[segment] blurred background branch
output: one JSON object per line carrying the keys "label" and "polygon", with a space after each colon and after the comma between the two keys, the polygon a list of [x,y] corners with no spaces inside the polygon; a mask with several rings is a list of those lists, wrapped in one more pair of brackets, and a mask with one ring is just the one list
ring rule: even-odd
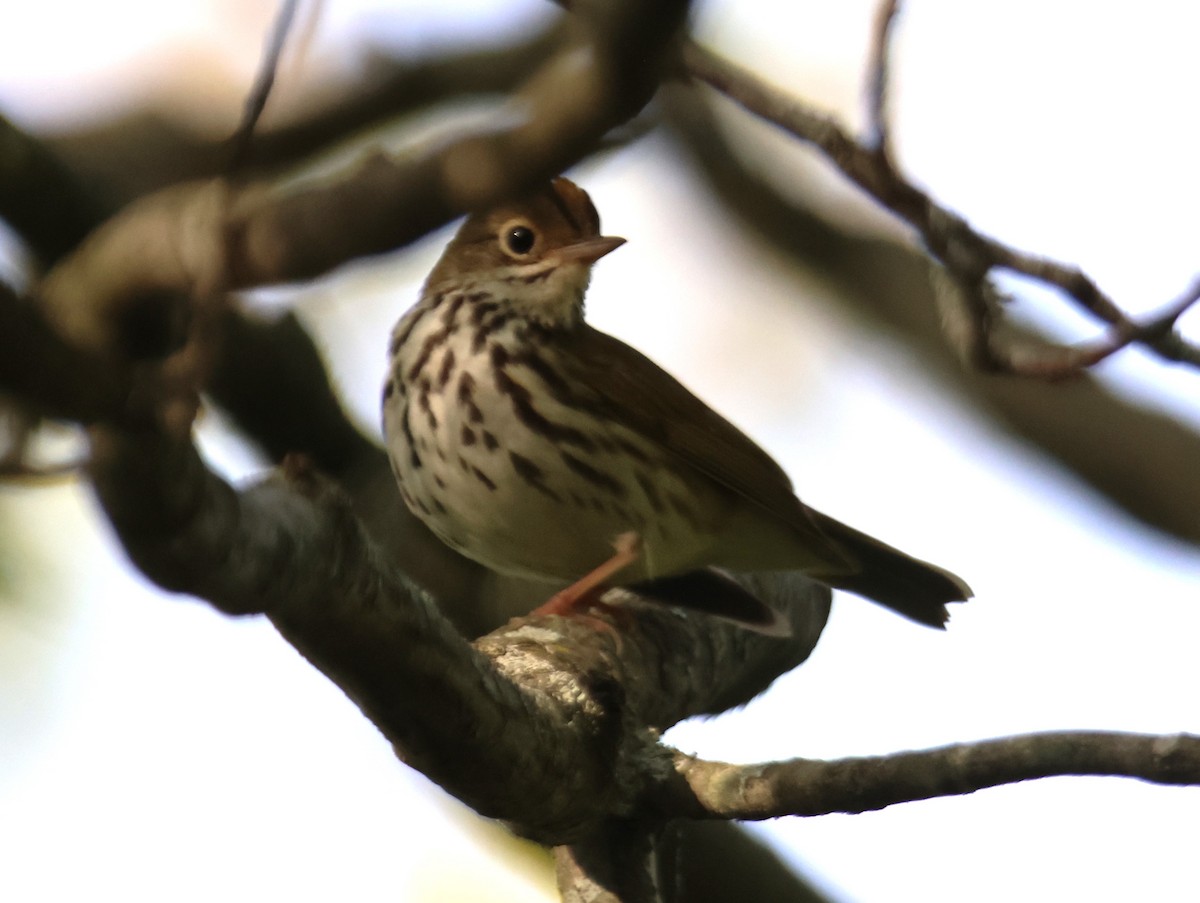
{"label": "blurred background branch", "polygon": [[[839,301],[913,343],[919,363],[995,417],[998,424],[1036,445],[1136,517],[1150,525],[1193,543],[1200,541],[1200,484],[1191,478],[1191,462],[1200,452],[1200,436],[1177,419],[1123,399],[1082,375],[1050,392],[963,369],[946,345],[936,279],[923,256],[900,243],[856,235],[781,194],[777,186],[742,163],[710,109],[712,102],[695,92],[672,89],[661,107],[673,132],[680,136],[679,153],[692,161],[744,226],[799,262],[823,272],[839,288]],[[426,64],[393,63],[376,58],[361,90],[346,90],[345,103],[328,102],[323,111],[261,135],[255,143],[254,161],[276,165],[303,160],[317,149],[365,129],[458,97],[501,93],[523,78],[562,35],[557,23],[533,36],[501,49],[453,52]],[[126,121],[111,126],[111,138],[59,136],[53,154],[6,123],[11,140],[32,149],[15,157],[26,164],[8,183],[22,186],[24,200],[11,198],[3,210],[16,223],[46,207],[29,201],[41,191],[62,193],[71,180],[57,178],[61,172],[79,172],[92,190],[76,193],[55,209],[99,211],[95,196],[130,200],[128,190],[146,191],[152,185],[121,186],[122,178],[159,173],[160,184],[218,171],[219,145],[176,135],[168,146],[148,139],[143,125]],[[50,262],[59,248],[78,238],[88,217],[78,214],[56,221],[56,229],[30,229],[26,239]],[[1000,331],[1010,347],[1054,349],[1029,330],[1011,325]],[[719,62],[692,44],[692,64],[707,71]],[[83,148],[114,141],[105,154],[72,152],[76,139]],[[747,73],[717,70],[740,91]],[[1190,304],[1190,294],[1179,302],[1180,311]],[[862,149],[857,160],[873,159]],[[50,164],[60,156],[70,165]],[[844,134],[838,145],[852,145]],[[161,172],[164,163],[177,168]]]}
{"label": "blurred background branch", "polygon": [[[1194,429],[1147,404],[1123,397],[1089,375],[1052,387],[963,370],[938,321],[947,298],[939,298],[928,260],[904,241],[860,234],[745,160],[737,134],[717,113],[727,103],[702,90],[675,85],[641,119],[664,122],[670,142],[657,141],[663,132],[628,131],[615,142],[659,142],[674,164],[683,161],[739,230],[827,280],[830,301],[874,328],[884,328],[912,349],[911,359],[994,423],[1034,445],[1137,518],[1193,545],[1200,539],[1199,486],[1192,476],[1199,444]],[[301,450],[346,487],[373,535],[420,584],[434,589],[462,630],[477,636],[528,606],[537,589],[490,575],[445,549],[410,518],[398,500],[384,456],[346,415],[319,352],[301,319],[288,315],[270,322],[232,308],[220,312],[222,337],[209,387],[213,398],[272,461]],[[198,136],[176,118],[136,109],[127,115],[37,138],[6,121],[0,124],[0,214],[31,249],[39,266],[49,267],[113,210],[158,187],[220,172],[224,143]],[[309,157],[341,141],[375,141],[384,126],[407,131],[414,113],[442,111],[467,98],[499,98],[528,79],[566,40],[562,19],[502,46],[447,50],[418,62],[376,52],[360,76],[317,99],[294,102],[289,124],[266,127],[254,140],[244,177],[273,175],[306,164]],[[55,349],[10,295],[0,299],[0,357],[2,378],[30,378],[37,392],[47,392],[43,414],[87,420],[89,411],[127,403],[127,384],[56,364]],[[723,876],[741,897],[773,883],[799,895],[799,885],[776,860],[730,854]],[[884,118],[886,27],[876,34],[875,96],[867,133],[887,178],[897,178],[888,148],[896,139]],[[414,236],[450,214],[451,203],[433,212],[415,210]],[[1036,334],[1010,326],[1002,341],[1051,350]],[[739,693],[752,693],[775,674],[776,662],[748,675]],[[1118,318],[1119,340],[1160,340]],[[721,826],[719,850],[748,845]],[[614,146],[612,135],[590,135],[592,146]],[[715,881],[700,880],[713,899],[723,899]],[[1051,276],[1076,285],[1074,273],[1061,269]],[[713,866],[692,855],[690,868]],[[1182,296],[1177,309],[1186,309],[1192,297]],[[715,827],[687,827],[702,835]]]}
{"label": "blurred background branch", "polygon": [[[1200,482],[1194,479],[1193,461],[1200,460],[1200,435],[1176,418],[1122,398],[1085,373],[1049,388],[1026,380],[999,378],[988,372],[964,367],[941,328],[932,263],[923,255],[898,241],[856,234],[836,225],[818,211],[782,196],[776,187],[740,160],[713,112],[713,101],[693,92],[670,91],[665,107],[669,127],[680,136],[679,152],[693,162],[713,191],[739,223],[787,255],[821,272],[837,290],[837,300],[855,315],[901,338],[914,349],[914,359],[951,391],[961,394],[999,425],[1041,449],[1109,499],[1149,525],[1194,544],[1200,542]],[[1033,331],[1010,325],[1023,343],[1039,341]]]}

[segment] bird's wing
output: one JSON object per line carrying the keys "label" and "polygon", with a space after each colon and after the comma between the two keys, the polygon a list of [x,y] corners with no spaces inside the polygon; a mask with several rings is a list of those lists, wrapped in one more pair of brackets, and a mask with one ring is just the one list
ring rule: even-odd
{"label": "bird's wing", "polygon": [[812,512],[796,497],[790,480],[781,467],[758,445],[647,357],[618,339],[586,325],[559,343],[564,366],[573,371],[571,383],[594,395],[600,413],[656,443],[669,455],[702,473],[795,530],[799,540],[834,569],[855,570],[836,544],[819,528]]}

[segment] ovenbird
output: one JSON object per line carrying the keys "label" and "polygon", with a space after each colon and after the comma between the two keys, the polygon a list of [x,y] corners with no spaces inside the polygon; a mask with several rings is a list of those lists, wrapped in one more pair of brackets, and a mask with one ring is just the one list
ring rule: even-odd
{"label": "ovenbird", "polygon": [[560,177],[522,199],[467,218],[428,277],[417,304],[402,317],[392,335],[382,409],[387,447],[404,501],[417,517],[452,548],[498,572],[575,583],[552,599],[547,610],[568,611],[610,583],[636,587],[645,596],[707,610],[770,632],[777,624],[774,613],[728,577],[726,571],[799,570],[828,585],[866,596],[918,622],[940,627],[947,617],[945,603],[970,597],[965,582],[807,507],[797,498],[784,471],[755,443],[639,352],[584,322],[584,297],[593,264],[625,241],[600,235],[598,213],[584,190]]}

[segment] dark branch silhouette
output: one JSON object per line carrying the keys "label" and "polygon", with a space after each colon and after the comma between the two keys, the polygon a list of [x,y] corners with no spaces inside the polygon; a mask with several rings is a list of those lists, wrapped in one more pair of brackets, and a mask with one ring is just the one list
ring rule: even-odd
{"label": "dark branch silhouette", "polygon": [[[228,615],[262,614],[371,719],[403,759],[475,809],[555,848],[564,899],[657,900],[672,893],[670,824],[680,819],[747,819],[857,811],[1057,774],[1111,774],[1169,783],[1200,783],[1200,743],[1193,737],[1082,733],[1043,734],[838,762],[790,761],[742,767],[688,757],[658,742],[659,732],[684,718],[740,705],[810,655],[829,614],[829,590],[798,575],[739,575],[788,617],[791,638],[769,638],[612,591],[611,633],[575,619],[527,616],[500,623],[540,601],[537,588],[485,572],[439,544],[402,508],[382,452],[357,432],[341,411],[311,340],[294,319],[259,323],[230,306],[229,289],[311,277],[348,261],[401,246],[454,216],[535,183],[593,152],[641,111],[675,64],[686,3],[581,5],[564,25],[496,57],[509,65],[497,79],[516,85],[507,119],[404,159],[376,155],[330,180],[283,187],[268,178],[180,184],[135,201],[92,232],[105,205],[31,139],[20,190],[0,190],[0,210],[52,269],[27,300],[0,289],[0,386],[34,414],[86,425],[93,449],[87,472],[130,560],[161,587],[200,597]],[[891,161],[886,116],[888,43],[897,3],[881,8],[872,61],[870,135],[866,144],[727,61],[685,41],[682,54],[690,73],[817,146],[856,183],[914,225],[951,276],[949,300],[970,313],[959,325],[975,358],[990,367],[1031,375],[1061,375],[1135,340],[1169,359],[1197,362],[1196,350],[1173,333],[1175,321],[1197,298],[1194,289],[1153,322],[1133,325],[1085,276],[980,236],[904,180]],[[1020,270],[1062,287],[1116,332],[1103,347],[1023,361],[1020,346],[995,342],[987,274],[996,267]],[[267,480],[236,490],[202,460],[190,430],[200,391],[208,391],[282,467]],[[257,142],[252,159],[284,162],[395,108],[379,97],[342,116],[332,112]],[[663,98],[667,116],[718,184],[760,188],[730,167],[694,89],[675,87],[690,99]],[[496,88],[473,67],[485,54],[423,95]],[[757,211],[768,226],[800,221],[775,195]],[[905,297],[931,297],[925,272],[906,250],[898,266],[922,288]],[[34,209],[40,191],[62,200],[62,221],[49,221]],[[1162,502],[1159,519],[1188,536],[1178,510]],[[1039,419],[1027,397],[1020,404],[1025,425]],[[1114,404],[1081,380],[1096,405]],[[1059,392],[1028,382],[1022,392]]]}

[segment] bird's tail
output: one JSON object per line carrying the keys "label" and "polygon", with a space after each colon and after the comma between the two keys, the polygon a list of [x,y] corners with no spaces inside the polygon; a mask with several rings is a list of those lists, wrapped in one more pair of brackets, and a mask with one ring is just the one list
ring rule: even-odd
{"label": "bird's tail", "polygon": [[627,586],[626,588],[655,601],[690,610],[697,611],[732,622],[747,629],[770,636],[785,637],[790,635],[791,629],[785,617],[727,574],[711,567],[676,575],[648,579]]}
{"label": "bird's tail", "polygon": [[974,593],[962,579],[947,570],[912,557],[832,518],[814,511],[813,515],[821,531],[839,547],[860,568],[852,574],[824,576],[818,578],[834,587],[863,596],[887,607],[917,622],[941,629],[948,618],[946,603],[968,600]]}

